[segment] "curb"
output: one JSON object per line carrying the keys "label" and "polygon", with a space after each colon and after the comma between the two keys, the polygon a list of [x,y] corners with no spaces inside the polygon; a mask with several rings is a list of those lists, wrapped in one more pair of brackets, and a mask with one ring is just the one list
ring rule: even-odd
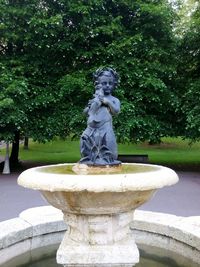
{"label": "curb", "polygon": [[[25,210],[16,218],[6,221],[0,222],[0,264],[5,263],[11,259],[20,255],[26,252],[30,252],[36,249],[60,243],[67,228],[62,218],[63,216],[61,211],[51,206],[43,206]],[[200,216],[186,217],[180,217],[173,215],[161,213],[136,210],[134,222],[131,225],[136,241],[140,244],[144,244],[166,249],[175,252],[188,258],[197,263],[200,263]],[[31,260],[34,254],[30,254]]]}

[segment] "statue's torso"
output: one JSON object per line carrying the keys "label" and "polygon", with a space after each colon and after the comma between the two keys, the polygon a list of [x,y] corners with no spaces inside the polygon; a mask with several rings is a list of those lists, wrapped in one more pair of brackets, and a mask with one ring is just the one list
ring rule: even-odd
{"label": "statue's torso", "polygon": [[87,122],[88,126],[96,128],[98,128],[105,124],[107,122],[112,121],[112,117],[109,108],[103,105],[102,105],[97,109],[91,109],[88,113],[89,117]]}

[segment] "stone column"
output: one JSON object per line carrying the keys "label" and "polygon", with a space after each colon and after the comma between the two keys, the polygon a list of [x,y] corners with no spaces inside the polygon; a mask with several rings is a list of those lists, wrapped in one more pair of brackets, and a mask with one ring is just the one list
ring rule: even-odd
{"label": "stone column", "polygon": [[99,266],[117,266],[130,267],[139,262],[139,252],[130,229],[130,224],[133,220],[133,211],[116,214],[97,215],[79,214],[64,214],[64,221],[68,224],[68,229],[60,246],[57,253],[57,262],[64,265],[65,267],[76,266],[92,266],[90,267]]}

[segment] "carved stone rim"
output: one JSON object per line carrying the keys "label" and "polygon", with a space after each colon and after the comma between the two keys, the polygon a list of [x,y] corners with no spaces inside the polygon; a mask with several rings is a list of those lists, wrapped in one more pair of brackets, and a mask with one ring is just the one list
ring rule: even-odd
{"label": "carved stone rim", "polygon": [[169,168],[157,165],[145,164],[130,163],[129,165],[150,167],[153,169],[147,172],[133,173],[110,174],[90,175],[82,175],[46,173],[44,172],[44,168],[50,167],[57,167],[66,165],[66,166],[71,164],[61,164],[32,168],[25,171],[19,176],[18,180],[18,184],[25,187],[37,190],[58,191],[77,192],[81,191],[98,192],[114,192],[139,191],[162,188],[162,187],[167,186],[174,184],[178,182],[178,177],[176,173]]}

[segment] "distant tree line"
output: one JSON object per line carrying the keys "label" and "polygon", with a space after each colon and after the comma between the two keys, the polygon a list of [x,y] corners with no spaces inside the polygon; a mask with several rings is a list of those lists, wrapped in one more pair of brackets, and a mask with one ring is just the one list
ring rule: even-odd
{"label": "distant tree line", "polygon": [[114,119],[115,130],[119,141],[124,142],[129,141],[133,142],[146,141],[153,143],[159,142],[163,136],[180,136],[198,140],[200,136],[200,79],[199,75],[200,57],[200,5],[197,1],[191,17],[184,30],[180,22],[183,6],[173,6],[165,0],[69,0],[0,0],[0,140],[13,142],[11,157],[12,162],[18,162],[19,137],[28,136],[43,143],[57,136],[63,137],[70,136],[78,137],[85,127],[85,119],[81,112],[93,93],[92,73],[99,67],[108,66],[114,67],[120,75],[120,84],[115,94],[121,101],[121,114]]}

